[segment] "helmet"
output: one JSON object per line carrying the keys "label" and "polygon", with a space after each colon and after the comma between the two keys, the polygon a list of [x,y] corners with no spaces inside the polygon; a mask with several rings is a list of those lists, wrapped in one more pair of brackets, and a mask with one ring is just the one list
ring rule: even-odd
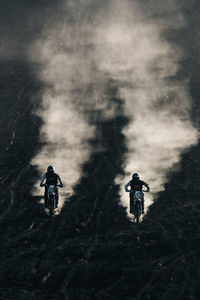
{"label": "helmet", "polygon": [[132,176],[132,179],[137,180],[139,180],[139,176],[138,173],[134,173]]}
{"label": "helmet", "polygon": [[54,169],[53,166],[49,165],[51,166],[48,166],[47,171],[49,173],[54,173]]}

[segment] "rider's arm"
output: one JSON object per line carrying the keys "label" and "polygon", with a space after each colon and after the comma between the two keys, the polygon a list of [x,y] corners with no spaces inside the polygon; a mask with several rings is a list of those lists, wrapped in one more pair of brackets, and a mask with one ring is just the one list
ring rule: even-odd
{"label": "rider's arm", "polygon": [[42,177],[40,181],[40,186],[43,187],[44,186],[44,182],[46,178],[46,172]]}
{"label": "rider's arm", "polygon": [[58,175],[58,180],[60,184],[60,187],[63,187],[63,184],[61,179]]}
{"label": "rider's arm", "polygon": [[126,191],[128,191],[128,187],[131,185],[131,181],[128,182],[128,183],[124,185],[125,192]]}
{"label": "rider's arm", "polygon": [[143,183],[146,188],[147,188],[147,192],[151,191],[150,190],[150,188],[148,184],[144,182],[145,183]]}

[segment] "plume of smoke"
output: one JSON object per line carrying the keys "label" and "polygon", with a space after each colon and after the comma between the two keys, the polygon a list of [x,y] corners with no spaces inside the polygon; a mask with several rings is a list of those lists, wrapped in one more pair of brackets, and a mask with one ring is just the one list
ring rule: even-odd
{"label": "plume of smoke", "polygon": [[[39,170],[44,173],[44,167],[53,164],[63,180],[65,187],[65,191],[72,192],[72,188],[79,178],[82,164],[87,160],[90,153],[90,149],[88,141],[94,134],[94,128],[88,124],[86,119],[81,112],[82,106],[82,102],[86,96],[89,83],[92,81],[92,75],[91,64],[87,64],[87,60],[84,56],[84,46],[79,38],[81,34],[80,32],[76,38],[73,38],[73,26],[67,23],[60,28],[55,30],[51,29],[45,33],[45,37],[44,41],[40,41],[35,45],[33,58],[39,57],[39,62],[42,63],[40,75],[45,87],[43,95],[43,99],[42,106],[38,114],[43,118],[44,124],[41,130],[41,139],[45,144],[40,153],[33,159],[32,163],[38,166]],[[59,202],[62,206],[63,201]]]}
{"label": "plume of smoke", "polygon": [[[81,171],[81,166],[88,158],[91,151],[88,140],[94,136],[95,132],[95,128],[88,122],[87,117],[88,113],[94,109],[102,110],[104,118],[110,118],[113,114],[114,108],[110,107],[104,92],[105,87],[107,84],[103,73],[96,70],[98,57],[94,54],[95,34],[93,26],[90,22],[91,14],[95,8],[89,0],[87,6],[84,1],[79,3],[68,1],[64,6],[65,13],[62,20],[55,23],[50,29],[45,28],[42,38],[31,47],[30,59],[40,63],[40,77],[44,84],[43,102],[40,109],[37,113],[43,119],[44,123],[41,130],[41,140],[45,144],[40,153],[32,160],[32,164],[37,165],[41,174],[45,172],[45,168],[50,164],[54,165],[66,184],[68,192],[71,193],[74,185],[79,179]],[[40,191],[35,186],[35,194]]]}
{"label": "plume of smoke", "polygon": [[[68,1],[64,4],[65,16],[60,23],[54,24],[54,29],[46,30],[43,40],[37,43],[34,49],[34,60],[37,55],[42,63],[41,77],[46,86],[43,97],[43,109],[39,112],[45,122],[41,132],[41,138],[46,143],[41,152],[34,158],[33,162],[41,167],[50,163],[55,165],[70,188],[76,183],[80,175],[81,165],[89,157],[90,149],[88,141],[95,133],[95,129],[87,122],[87,112],[97,107],[104,112],[103,118],[113,117],[117,113],[115,108],[109,106],[109,100],[104,92],[107,83],[110,79],[114,80],[118,87],[119,96],[124,100],[126,114],[130,120],[129,125],[122,131],[126,137],[128,151],[125,158],[124,168],[126,176],[122,178],[117,176],[116,181],[122,185],[128,181],[130,174],[134,171],[140,172],[144,180],[149,182],[154,193],[161,191],[166,180],[167,173],[180,158],[181,153],[190,146],[197,142],[198,134],[191,122],[189,112],[190,104],[187,82],[180,82],[176,77],[182,53],[181,49],[171,46],[163,37],[163,27],[167,27],[170,20],[161,22],[157,19],[146,18],[147,14],[143,15],[144,5],[129,0],[95,3],[91,0],[85,1]],[[168,9],[168,16],[173,16],[174,26],[178,26],[174,16],[176,8],[174,1],[170,1],[170,9]],[[128,206],[128,197],[122,193],[121,197],[123,205]],[[152,200],[149,195],[148,206]],[[176,15],[180,18],[180,14]]]}
{"label": "plume of smoke", "polygon": [[[99,43],[100,69],[108,74],[118,82],[120,97],[125,101],[126,113],[130,119],[129,126],[122,131],[126,137],[128,150],[124,167],[126,176],[122,178],[117,176],[116,181],[122,185],[130,179],[130,175],[134,172],[139,172],[145,181],[149,182],[154,194],[162,190],[165,182],[167,181],[167,175],[171,169],[180,159],[181,153],[197,142],[198,137],[198,133],[190,120],[190,99],[188,91],[188,85],[186,81],[180,81],[175,78],[179,68],[179,62],[183,54],[181,49],[171,46],[163,37],[163,30],[162,25],[166,29],[170,20],[169,18],[161,23],[157,20],[153,22],[147,22],[138,9],[138,6],[134,6],[130,1],[113,1],[112,12],[108,11],[109,17],[99,29]],[[175,12],[177,8],[173,0],[168,12],[173,20],[174,26],[179,27],[181,23],[177,23],[174,19]],[[123,205],[128,206],[128,197],[122,192],[121,197]],[[152,201],[152,196],[147,197],[147,208]],[[179,13],[177,17],[184,23]]]}

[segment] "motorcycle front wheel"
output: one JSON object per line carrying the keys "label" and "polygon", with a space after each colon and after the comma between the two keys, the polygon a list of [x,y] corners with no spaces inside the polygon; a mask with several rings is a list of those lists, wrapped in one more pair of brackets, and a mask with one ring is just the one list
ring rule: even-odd
{"label": "motorcycle front wheel", "polygon": [[49,200],[49,213],[50,217],[53,216],[54,211],[55,207],[55,196],[51,196]]}
{"label": "motorcycle front wheel", "polygon": [[141,212],[140,214],[141,209],[140,205],[137,204],[135,207],[134,212],[135,217],[137,225],[139,223],[140,219]]}

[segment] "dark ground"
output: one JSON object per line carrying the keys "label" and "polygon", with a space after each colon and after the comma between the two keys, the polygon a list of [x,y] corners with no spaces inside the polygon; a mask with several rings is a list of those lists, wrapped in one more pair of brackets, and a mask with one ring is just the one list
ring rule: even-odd
{"label": "dark ground", "polygon": [[[83,167],[83,175],[70,202],[66,204],[60,214],[51,219],[47,217],[37,199],[31,196],[30,192],[38,177],[37,171],[30,164],[30,160],[40,148],[39,141],[39,129],[42,122],[33,114],[40,100],[40,86],[35,77],[31,66],[24,61],[5,61],[1,62],[0,75],[0,125],[0,152],[1,156],[0,167],[0,188],[1,198],[0,231],[1,237],[0,258],[0,299],[7,300],[13,299],[36,300],[50,299],[87,300],[91,299],[168,300],[200,299],[200,188],[199,184],[200,174],[200,150],[198,144],[182,156],[180,170],[170,176],[164,192],[160,193],[141,224],[137,225],[128,221],[124,210],[119,204],[119,187],[111,183],[116,175],[122,172],[123,155],[126,150],[122,130],[129,121],[123,117],[123,104],[119,99],[119,108],[122,112],[122,116],[103,122],[96,122],[96,127],[102,140],[90,140],[92,146],[99,142],[104,145],[104,152],[91,155],[90,159]],[[190,90],[193,102],[192,119],[199,129],[200,95],[199,84],[200,80],[199,65],[200,67],[198,38],[199,34],[198,12],[193,11],[192,23],[188,23],[187,30],[170,36],[172,40],[178,37],[186,52],[179,77],[190,78]],[[184,14],[188,17],[191,12],[184,9]],[[38,94],[37,98],[32,98],[32,94]]]}

